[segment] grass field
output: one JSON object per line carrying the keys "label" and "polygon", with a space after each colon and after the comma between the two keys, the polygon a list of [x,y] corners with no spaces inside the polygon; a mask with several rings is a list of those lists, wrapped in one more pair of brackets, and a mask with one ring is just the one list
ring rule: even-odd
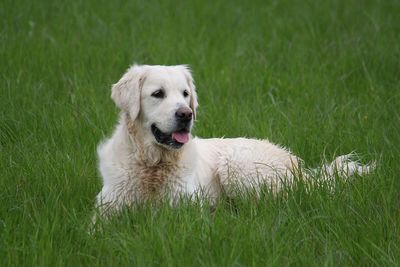
{"label": "grass field", "polygon": [[[397,0],[376,1],[181,1],[19,1],[3,0],[0,6],[0,266],[78,266],[83,265],[120,266],[272,266],[298,265],[305,266],[340,265],[363,266],[399,266],[400,262],[400,6]],[[87,233],[95,196],[102,186],[96,167],[96,145],[112,131],[118,112],[110,98],[110,87],[134,61],[149,64],[191,64],[201,101],[194,134],[204,137],[235,136],[264,137],[288,147],[310,166],[318,166],[325,156],[328,160],[355,149],[365,162],[377,159],[380,165],[374,174],[344,183],[338,181],[333,194],[322,185],[308,192],[301,186],[289,190],[288,194],[269,195],[267,191],[258,202],[249,194],[231,201],[222,199],[213,213],[186,202],[174,210],[168,206],[141,207],[133,212],[127,211],[92,236]]]}

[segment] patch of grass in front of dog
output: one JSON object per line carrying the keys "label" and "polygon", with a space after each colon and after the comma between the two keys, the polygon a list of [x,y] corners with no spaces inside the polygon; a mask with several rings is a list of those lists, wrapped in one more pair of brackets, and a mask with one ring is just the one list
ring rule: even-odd
{"label": "patch of grass in front of dog", "polygon": [[[314,3],[296,3],[289,1],[214,2],[194,1],[179,2],[59,1],[3,1],[0,5],[0,201],[0,265],[143,265],[299,265],[398,265],[400,261],[399,161],[400,147],[400,73],[399,4],[395,1],[329,1]],[[265,138],[289,147],[310,166],[318,166],[324,155],[329,159],[356,149],[365,161],[378,159],[379,167],[374,174],[345,183],[338,182],[333,194],[322,185],[308,192],[300,186],[274,197],[267,193],[257,202],[251,193],[230,201],[221,199],[214,212],[187,202],[174,209],[166,205],[142,207],[139,211],[126,212],[105,226],[102,232],[88,234],[95,196],[102,186],[96,168],[96,146],[103,137],[110,134],[117,117],[117,110],[109,97],[110,87],[133,61],[151,64],[170,64],[187,63],[192,66],[198,90],[200,104],[195,134],[205,137],[242,136]]]}

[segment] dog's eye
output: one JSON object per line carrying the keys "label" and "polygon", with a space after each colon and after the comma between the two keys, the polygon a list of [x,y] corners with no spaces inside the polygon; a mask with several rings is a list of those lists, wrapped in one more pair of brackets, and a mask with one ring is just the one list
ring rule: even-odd
{"label": "dog's eye", "polygon": [[185,97],[189,96],[189,92],[186,90],[183,91],[183,96]]}
{"label": "dog's eye", "polygon": [[159,98],[163,98],[165,97],[165,93],[163,89],[158,89],[160,90],[157,90],[151,94],[152,97]]}

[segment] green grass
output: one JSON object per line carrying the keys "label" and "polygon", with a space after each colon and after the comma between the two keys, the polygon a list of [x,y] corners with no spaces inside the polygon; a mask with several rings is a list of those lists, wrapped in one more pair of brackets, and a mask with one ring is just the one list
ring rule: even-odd
{"label": "green grass", "polygon": [[[400,6],[397,0],[376,1],[174,1],[34,1],[4,0],[0,5],[0,266],[68,266],[91,265],[114,266],[129,265],[150,266],[280,266],[285,265],[322,266],[350,265],[355,266],[400,266]],[[96,167],[96,145],[113,130],[118,112],[110,98],[110,87],[134,61],[149,64],[191,64],[201,101],[194,133],[202,137],[233,136],[266,137],[289,148],[312,166],[318,165],[325,156],[329,159],[356,149],[365,161],[379,158],[379,167],[373,175],[338,184],[333,194],[323,187],[316,187],[308,193],[300,186],[274,197],[267,193],[257,202],[250,193],[232,201],[222,199],[214,213],[187,202],[173,210],[168,205],[144,206],[124,213],[92,236],[87,233],[95,196],[102,187]]]}

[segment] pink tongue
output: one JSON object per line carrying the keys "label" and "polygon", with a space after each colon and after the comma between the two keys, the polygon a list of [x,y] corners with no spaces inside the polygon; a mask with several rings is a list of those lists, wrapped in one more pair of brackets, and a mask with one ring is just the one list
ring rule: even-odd
{"label": "pink tongue", "polygon": [[173,133],[172,134],[172,138],[178,142],[183,144],[188,142],[189,140],[189,133],[179,132],[175,132]]}

